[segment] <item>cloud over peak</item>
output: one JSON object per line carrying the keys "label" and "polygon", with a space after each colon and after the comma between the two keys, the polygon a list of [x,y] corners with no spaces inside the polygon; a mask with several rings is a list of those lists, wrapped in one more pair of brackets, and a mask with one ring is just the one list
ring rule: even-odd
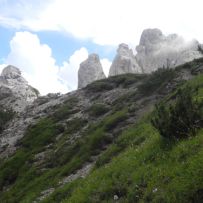
{"label": "cloud over peak", "polygon": [[17,1],[11,0],[0,1],[0,25],[5,25],[20,28],[30,29],[32,31],[36,31],[49,30],[63,32],[70,34],[77,38],[84,39],[89,39],[98,44],[103,45],[117,45],[123,42],[134,45],[137,44],[142,30],[149,27],[159,27],[167,33],[171,33],[176,32],[188,38],[194,37],[203,42],[203,32],[200,27],[201,23],[201,9],[203,5],[201,0],[178,1],[174,0],[169,1],[157,0],[153,1],[143,0],[110,0],[112,1],[105,0],[101,1],[95,0],[68,0],[49,0],[45,1],[39,0],[34,1],[28,0],[21,0]]}
{"label": "cloud over peak", "polygon": [[[38,89],[42,95],[49,93],[54,93],[58,92],[65,93],[77,89],[78,73],[79,66],[81,62],[85,60],[88,56],[88,51],[84,46],[74,52],[66,61],[64,61],[62,66],[57,65],[56,59],[52,56],[52,49],[46,44],[42,44],[36,34],[31,33],[27,31],[22,32],[16,32],[15,35],[10,42],[10,52],[5,60],[5,64],[9,64],[13,65],[17,67],[22,71],[22,75],[26,78],[30,85]],[[108,59],[101,59],[105,70],[107,73],[111,63]],[[5,67],[7,65],[0,65],[0,72],[4,66]]]}

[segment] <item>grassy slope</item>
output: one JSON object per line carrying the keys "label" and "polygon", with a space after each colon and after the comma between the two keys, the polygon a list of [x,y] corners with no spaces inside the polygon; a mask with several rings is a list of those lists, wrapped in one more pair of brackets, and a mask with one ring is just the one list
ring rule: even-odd
{"label": "grassy slope", "polygon": [[[130,115],[126,107],[113,111],[105,116],[92,126],[91,123],[83,134],[83,138],[79,138],[71,145],[66,142],[76,129],[80,132],[80,130],[87,121],[83,120],[74,120],[68,123],[65,129],[61,124],[62,120],[77,112],[77,109],[72,109],[73,104],[69,101],[58,109],[53,115],[38,122],[35,126],[31,126],[28,130],[26,135],[19,144],[23,146],[10,159],[0,162],[0,196],[0,202],[10,203],[19,202],[29,203],[35,200],[39,196],[42,191],[52,187],[56,187],[59,181],[76,170],[82,167],[87,161],[91,161],[91,157],[99,154],[107,143],[112,143],[101,155],[97,161],[93,170],[86,178],[76,180],[58,189],[49,197],[42,202],[46,203],[54,202],[113,202],[114,195],[119,196],[119,202],[197,202],[201,202],[203,190],[203,130],[199,131],[196,137],[174,143],[168,143],[163,140],[155,129],[150,124],[150,115],[147,115],[138,125],[130,127],[126,130],[117,138],[109,137],[111,130],[118,127],[119,123],[126,119]],[[203,94],[203,74],[188,82],[192,87],[200,86],[199,99],[202,100]],[[105,114],[109,109],[98,104],[88,110],[91,116],[99,116]],[[158,81],[153,75],[155,83],[151,84],[151,78],[145,86],[141,86],[142,91],[146,92],[149,86],[154,88],[151,93],[166,80]],[[36,164],[36,154],[47,150],[48,156],[44,163]],[[101,83],[106,85],[105,80],[97,83],[97,90],[101,87]],[[61,137],[56,142],[57,136]],[[77,102],[74,98],[73,103]],[[128,86],[128,80],[125,82]]]}
{"label": "grassy slope", "polygon": [[[0,194],[0,202],[32,202],[39,196],[41,191],[45,190],[51,187],[56,187],[59,182],[63,177],[67,176],[76,170],[81,168],[84,163],[91,160],[91,156],[97,155],[102,149],[104,145],[111,142],[112,137],[107,136],[107,133],[120,122],[126,118],[127,112],[124,108],[123,110],[115,112],[106,117],[99,122],[93,125],[89,125],[88,129],[84,133],[83,138],[78,138],[71,146],[68,142],[66,145],[66,137],[70,136],[76,128],[78,130],[82,125],[83,119],[78,122],[68,123],[68,128],[64,131],[63,127],[57,122],[58,118],[58,115],[62,116],[58,111],[51,117],[42,119],[35,125],[29,128],[25,137],[20,141],[21,148],[9,159],[0,163],[0,189],[2,190],[7,187],[9,188]],[[36,164],[36,154],[48,150],[49,155],[47,159],[43,163]],[[56,138],[61,132],[63,135],[56,143]],[[71,110],[67,110],[63,105],[63,113],[67,111],[68,116]],[[59,111],[61,111],[60,107]]]}
{"label": "grassy slope", "polygon": [[[123,133],[103,154],[96,164],[96,166],[90,175],[84,179],[78,180],[58,190],[44,202],[59,202],[63,199],[63,202],[113,202],[114,195],[119,196],[119,202],[195,202],[202,202],[203,198],[203,129],[199,130],[196,136],[192,138],[170,143],[162,139],[158,133],[151,125],[149,121],[150,114],[148,117],[143,119],[138,125],[130,128]],[[200,86],[198,98],[201,100],[203,96],[203,74],[186,83],[193,87]]]}

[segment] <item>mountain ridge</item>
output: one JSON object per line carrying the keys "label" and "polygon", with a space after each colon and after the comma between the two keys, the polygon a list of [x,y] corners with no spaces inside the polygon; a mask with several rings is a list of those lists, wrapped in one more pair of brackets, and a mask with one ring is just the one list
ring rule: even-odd
{"label": "mountain ridge", "polygon": [[[81,202],[122,201],[143,200],[147,201],[147,198],[158,198],[161,193],[154,182],[151,190],[155,190],[158,192],[151,192],[147,185],[138,181],[136,186],[126,182],[126,177],[132,174],[137,175],[132,171],[128,174],[129,170],[132,170],[131,164],[125,169],[125,158],[133,160],[127,163],[137,163],[130,154],[132,150],[138,150],[148,142],[152,148],[157,149],[153,144],[159,137],[149,123],[142,120],[153,110],[153,106],[160,100],[173,98],[173,91],[185,84],[189,80],[199,78],[197,84],[201,86],[201,74],[203,70],[203,59],[197,59],[174,69],[160,69],[152,74],[132,74],[120,75],[101,80],[96,81],[82,89],[64,95],[52,94],[38,98],[8,124],[8,128],[4,130],[0,137],[1,143],[4,142],[1,146],[0,173],[0,202],[61,202],[62,200],[68,202]],[[103,174],[105,188],[101,185],[99,171]],[[114,161],[118,158],[123,165],[118,164],[117,170]],[[104,173],[109,173],[113,175],[115,170],[115,179],[110,178]],[[127,187],[128,183],[135,189],[135,194]],[[9,143],[9,135],[15,137],[14,142]],[[96,191],[92,188],[95,182],[97,186],[98,190]],[[90,186],[85,185],[90,179]],[[156,158],[159,156],[148,154],[151,156]],[[165,195],[171,197],[168,191]],[[125,155],[125,149],[128,155],[127,158]],[[147,172],[142,167],[143,173]],[[121,181],[120,176],[124,178]],[[98,180],[92,177],[98,177]],[[149,197],[146,195],[153,195]]]}

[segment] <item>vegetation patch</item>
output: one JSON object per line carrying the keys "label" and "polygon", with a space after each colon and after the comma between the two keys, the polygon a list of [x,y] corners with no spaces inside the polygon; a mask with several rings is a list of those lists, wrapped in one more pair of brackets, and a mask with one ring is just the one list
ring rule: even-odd
{"label": "vegetation patch", "polygon": [[148,76],[143,83],[138,86],[138,88],[139,92],[143,95],[150,95],[154,93],[154,92],[159,90],[165,85],[172,81],[175,77],[176,75],[176,71],[174,69],[168,68],[159,68],[159,69]]}
{"label": "vegetation patch", "polygon": [[96,81],[88,85],[87,85],[86,89],[89,91],[94,92],[101,92],[114,89],[114,88],[121,87],[126,88],[146,78],[146,74],[122,74],[124,75],[112,76],[114,77],[109,77],[107,81],[106,79],[102,80]]}
{"label": "vegetation patch", "polygon": [[[123,129],[128,122],[126,122],[137,107],[134,101],[137,95],[142,96],[147,90],[147,96],[153,91],[159,91],[166,83],[173,80],[171,76],[166,74],[168,70],[163,70],[163,75],[149,76],[123,76],[108,78],[106,87],[129,87],[137,82],[143,83],[147,81],[147,85],[142,89],[138,88],[138,93],[129,94],[129,100],[127,93],[111,106],[111,111],[99,111],[104,107],[98,106],[90,108],[88,113],[92,113],[93,118],[103,115],[99,120],[95,119],[92,123],[80,118],[69,116],[77,112],[77,98],[69,99],[47,118],[42,119],[34,125],[29,127],[24,137],[19,144],[19,148],[13,156],[1,161],[0,166],[0,202],[16,203],[21,202],[33,202],[40,196],[42,192],[50,188],[56,188],[54,193],[41,202],[46,203],[65,202],[114,202],[116,198],[120,202],[130,203],[139,202],[162,202],[166,203],[177,202],[202,202],[203,174],[203,131],[201,125],[193,130],[183,132],[190,139],[180,139],[170,142],[164,138],[161,131],[152,125],[151,119],[159,118],[159,107],[155,108],[155,111],[133,126]],[[185,120],[188,116],[191,121],[198,121],[196,112],[202,117],[201,104],[203,97],[203,74],[188,82],[189,89],[185,84],[162,101],[167,114],[180,111]],[[75,173],[87,163],[95,161],[95,157],[99,157],[95,166],[88,176],[60,186],[59,185],[63,178]],[[95,92],[100,92],[102,81],[96,89],[91,84]],[[180,119],[175,123],[181,127]],[[149,80],[150,77],[154,78],[151,84]],[[121,107],[116,107],[118,103],[122,103]],[[46,164],[35,164],[41,161]],[[167,115],[161,117],[167,120]],[[192,107],[186,110],[187,105]],[[193,91],[198,87],[198,92]],[[151,88],[148,93],[147,87]],[[133,108],[128,111],[128,107]],[[179,98],[182,98],[180,103]]]}
{"label": "vegetation patch", "polygon": [[118,111],[111,115],[106,118],[104,122],[104,127],[106,131],[110,131],[117,127],[119,124],[120,123],[128,118],[127,111],[125,108],[124,110]]}
{"label": "vegetation patch", "polygon": [[[190,139],[179,141],[177,144],[167,148],[160,136],[153,128],[150,123],[146,123],[146,122],[138,125],[139,133],[137,136],[145,137],[145,141],[138,144],[131,144],[130,139],[124,151],[122,151],[107,164],[96,169],[75,188],[69,195],[64,198],[64,202],[113,202],[114,197],[116,194],[121,202],[190,202],[191,198],[198,202],[201,202],[201,198],[200,191],[203,186],[203,180],[201,175],[203,160],[202,156],[203,154],[202,145],[203,135],[201,130],[197,136]],[[136,138],[136,126],[134,129],[135,136]]]}
{"label": "vegetation patch", "polygon": [[73,97],[64,102],[64,104],[63,104],[56,110],[52,116],[55,120],[55,121],[59,121],[67,119],[71,115],[78,112],[79,110],[74,107],[77,105],[78,99],[75,97]]}
{"label": "vegetation patch", "polygon": [[87,111],[88,112],[90,116],[97,117],[101,116],[102,115],[103,115],[109,111],[109,108],[104,104],[98,103],[96,103],[92,105]]}
{"label": "vegetation patch", "polygon": [[196,92],[194,93],[194,91],[191,87],[187,86],[183,89],[179,89],[176,96],[176,101],[175,99],[174,104],[170,104],[170,106],[168,107],[162,103],[162,104],[156,106],[156,115],[152,119],[152,123],[153,125],[159,132],[163,137],[170,139],[174,138],[178,139],[190,136],[194,136],[196,133],[197,129],[201,128],[202,124],[202,114],[201,110],[203,105],[202,102],[198,103],[197,99],[193,98],[195,94],[197,95],[197,89],[195,89]]}
{"label": "vegetation patch", "polygon": [[4,129],[6,124],[13,118],[15,114],[11,109],[7,109],[4,107],[0,106],[0,133],[1,133],[3,129]]}

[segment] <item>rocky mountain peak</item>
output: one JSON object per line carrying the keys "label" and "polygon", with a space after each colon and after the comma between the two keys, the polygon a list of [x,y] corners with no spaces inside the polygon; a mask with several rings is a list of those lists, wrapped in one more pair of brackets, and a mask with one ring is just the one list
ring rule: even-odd
{"label": "rocky mountain peak", "polygon": [[160,30],[156,28],[152,29],[146,29],[142,32],[140,40],[140,43],[139,44],[143,46],[145,46],[152,43],[156,43],[162,41],[164,39],[164,35],[162,34],[161,30]]}
{"label": "rocky mountain peak", "polygon": [[8,66],[4,68],[1,74],[2,77],[6,79],[15,79],[21,77],[21,72],[17,67],[10,65],[8,65]]}
{"label": "rocky mountain peak", "polygon": [[127,44],[123,43],[121,44],[120,44],[117,50],[117,54],[124,56],[132,56],[133,54],[133,53],[132,49],[129,49],[129,46]]}
{"label": "rocky mountain peak", "polygon": [[11,108],[15,111],[19,112],[23,110],[26,106],[33,102],[38,96],[39,92],[35,88],[31,87],[28,83],[21,75],[21,71],[17,67],[10,65],[9,65],[3,69],[0,78],[0,105],[6,107]]}
{"label": "rocky mountain peak", "polygon": [[93,53],[88,56],[88,60],[91,62],[92,61],[96,61],[96,62],[100,61],[99,56],[98,54]]}
{"label": "rocky mountain peak", "polygon": [[80,64],[80,67],[78,73],[78,88],[82,88],[96,80],[102,79],[105,78],[105,77],[102,66],[100,60],[99,56],[97,54],[93,53],[94,54],[90,54],[87,59]]}
{"label": "rocky mountain peak", "polygon": [[141,36],[139,45],[136,48],[137,53],[136,58],[139,65],[145,73],[149,73],[156,70],[156,69],[164,67],[168,67],[172,68],[174,67],[190,61],[194,59],[199,58],[203,56],[198,50],[199,42],[196,40],[186,41],[180,36],[176,34],[172,34],[165,36],[160,30],[155,28],[156,29],[147,29],[143,31]]}
{"label": "rocky mountain peak", "polygon": [[118,75],[120,74],[133,73],[137,73],[141,72],[141,69],[139,65],[138,65],[134,55],[133,56],[133,51],[130,49],[129,48],[127,44],[121,43],[123,44],[120,44],[117,50],[117,54],[113,61],[113,62],[110,68],[109,75],[110,76]]}

